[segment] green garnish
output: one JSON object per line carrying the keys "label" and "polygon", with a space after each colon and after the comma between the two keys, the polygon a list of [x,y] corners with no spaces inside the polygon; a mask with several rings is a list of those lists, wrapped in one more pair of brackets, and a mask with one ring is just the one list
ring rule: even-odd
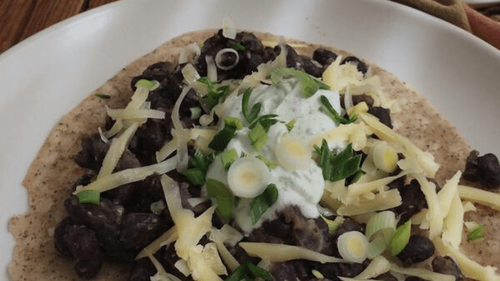
{"label": "green garnish", "polygon": [[217,211],[220,216],[225,219],[229,219],[232,215],[233,205],[234,198],[230,190],[222,183],[216,180],[211,179],[207,179],[206,182],[207,192],[209,196],[216,199],[217,203]]}
{"label": "green garnish", "polygon": [[195,106],[197,107],[191,107],[190,109],[191,115],[191,119],[197,119],[201,116],[202,110],[199,106]]}
{"label": "green garnish", "polygon": [[80,192],[77,195],[78,198],[80,203],[87,203],[92,204],[99,205],[100,199],[100,191],[96,190],[84,190]]}
{"label": "green garnish", "polygon": [[358,181],[362,176],[366,174],[366,172],[362,170],[359,170],[353,177],[351,183],[354,183]]}
{"label": "green garnish", "polygon": [[273,84],[276,84],[280,82],[281,78],[288,77],[293,77],[299,80],[300,85],[301,89],[301,93],[305,98],[309,98],[316,93],[318,89],[330,89],[330,87],[324,83],[318,80],[306,73],[302,71],[291,68],[279,68],[271,72],[271,79]]}
{"label": "green garnish", "polygon": [[236,128],[236,130],[239,130],[243,128],[243,124],[241,120],[239,118],[235,117],[227,117],[223,119],[225,120],[224,121],[225,125],[228,125]]}
{"label": "green garnish", "polygon": [[477,240],[485,237],[483,232],[485,227],[483,224],[472,229],[470,233],[467,236],[467,240],[472,241]]}
{"label": "green garnish", "polygon": [[248,123],[252,123],[256,120],[261,109],[261,103],[256,103],[252,108],[250,112],[249,109],[249,99],[252,92],[252,88],[247,88],[244,92],[242,99],[242,112],[244,116]]}
{"label": "green garnish", "polygon": [[271,206],[275,203],[278,197],[278,191],[275,184],[269,184],[266,188],[263,193],[258,196],[254,198],[251,204],[249,214],[252,220],[253,224],[257,223],[261,217],[269,208]]}
{"label": "green garnish", "polygon": [[[255,265],[251,262],[250,261],[246,261],[242,264],[231,273],[224,281],[239,281],[243,280],[248,281],[255,280],[256,278],[260,278],[266,280],[273,280],[274,277],[268,272],[265,270]],[[248,275],[252,275],[255,277],[253,278],[252,278]]]}
{"label": "green garnish", "polygon": [[229,94],[229,86],[227,85],[219,87],[215,87],[212,81],[206,77],[201,77],[197,81],[207,86],[209,92],[204,96],[200,98],[199,102],[201,106],[206,113],[210,113],[213,107],[214,107],[224,98]]}
{"label": "green garnish", "polygon": [[216,151],[220,151],[224,150],[230,141],[235,135],[236,131],[236,127],[230,126],[226,124],[225,124],[224,128],[214,136],[213,140],[209,143],[208,147]]}
{"label": "green garnish", "polygon": [[189,158],[189,162],[193,168],[188,169],[185,174],[188,180],[194,185],[200,186],[204,184],[207,171],[209,166],[215,158],[215,154],[213,153],[206,155],[203,154],[200,150],[196,150],[194,155]]}
{"label": "green garnish", "polygon": [[136,82],[135,86],[137,87],[140,86],[148,88],[152,88],[155,87],[158,82],[154,81],[152,81],[144,79],[140,79],[140,80]]}
{"label": "green garnish", "polygon": [[203,185],[205,182],[206,171],[204,171],[199,168],[190,168],[192,169],[188,169],[185,173],[186,178],[194,185],[199,186]]}
{"label": "green garnish", "polygon": [[411,220],[409,220],[395,230],[396,231],[390,243],[392,255],[395,256],[399,254],[406,246],[409,240],[411,233]]}
{"label": "green garnish", "polygon": [[346,118],[340,115],[333,107],[326,96],[322,95],[321,96],[321,102],[326,112],[334,121],[339,123],[342,124],[347,124],[355,122],[357,119],[357,115],[353,114],[353,115]]}
{"label": "green garnish", "polygon": [[274,118],[278,116],[279,115],[273,114],[267,114],[260,117],[254,122],[249,126],[249,129],[253,129],[259,122],[267,133],[268,132],[271,126],[277,123],[278,121],[278,120]]}
{"label": "green garnish", "polygon": [[325,279],[325,278],[322,273],[317,270],[312,270],[311,272],[316,278],[321,280],[324,279]]}
{"label": "green garnish", "polygon": [[232,149],[221,153],[221,159],[223,167],[227,170],[229,169],[232,163],[238,159],[238,157],[237,153],[235,149]]}
{"label": "green garnish", "polygon": [[361,161],[361,154],[354,154],[352,147],[352,144],[350,144],[341,152],[336,154],[333,150],[330,152],[327,142],[323,139],[321,148],[315,147],[315,151],[320,155],[319,165],[322,169],[324,179],[333,182],[352,176],[361,171],[360,167]]}
{"label": "green garnish", "polygon": [[250,132],[248,136],[252,145],[253,145],[255,149],[259,151],[262,150],[268,139],[268,136],[266,131],[262,125],[258,121],[255,126]]}
{"label": "green garnish", "polygon": [[100,93],[97,93],[93,95],[101,99],[106,100],[110,99],[111,97],[109,95]]}
{"label": "green garnish", "polygon": [[296,121],[297,120],[293,119],[292,120],[285,124],[289,133],[291,132],[295,125]]}
{"label": "green garnish", "polygon": [[232,44],[232,48],[237,51],[244,51],[246,48],[241,44],[237,42]]}
{"label": "green garnish", "polygon": [[152,213],[157,215],[161,214],[161,213],[166,207],[166,206],[163,200],[159,200],[159,201],[152,203],[150,207]]}
{"label": "green garnish", "polygon": [[277,163],[267,158],[262,155],[259,155],[255,156],[255,157],[265,163],[268,168],[272,169],[276,167],[277,165]]}

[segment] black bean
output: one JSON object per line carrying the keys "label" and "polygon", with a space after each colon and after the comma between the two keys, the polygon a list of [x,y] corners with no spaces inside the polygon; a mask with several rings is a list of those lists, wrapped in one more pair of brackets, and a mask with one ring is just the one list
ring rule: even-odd
{"label": "black bean", "polygon": [[385,108],[381,107],[375,107],[375,106],[369,108],[368,113],[369,113],[373,115],[379,119],[379,121],[387,126],[392,129],[393,127],[390,115],[390,109]]}
{"label": "black bean", "polygon": [[73,258],[80,260],[87,260],[96,259],[100,255],[100,251],[99,242],[95,233],[95,232],[84,226],[79,226],[73,225],[68,228],[66,233],[64,236],[64,241],[66,245],[70,251]]}
{"label": "black bean", "polygon": [[354,277],[362,272],[367,266],[365,263],[323,263],[325,264],[314,262],[312,264],[313,268],[317,270],[326,278],[333,280],[341,280],[337,278],[337,276],[350,277]]}
{"label": "black bean", "polygon": [[94,259],[88,260],[77,260],[74,265],[74,268],[77,274],[80,278],[87,279],[91,279],[97,276],[102,266],[103,260],[99,257]]}
{"label": "black bean", "polygon": [[92,136],[84,136],[82,140],[82,149],[74,158],[76,163],[81,167],[92,170],[98,172],[102,165],[102,162],[109,148],[109,144],[103,142],[101,139],[99,134],[96,134]]}
{"label": "black bean", "polygon": [[413,215],[421,211],[422,209],[427,207],[425,196],[421,190],[420,185],[417,180],[411,180],[410,184],[398,187],[398,191],[399,191],[402,198],[402,204],[399,206],[392,209],[392,210],[396,215],[401,217],[398,224],[400,225],[404,223],[410,219]]}
{"label": "black bean", "polygon": [[464,279],[465,278],[456,262],[450,257],[448,256],[443,257],[439,256],[437,256],[433,259],[432,263],[432,267],[435,272],[445,274],[452,275],[456,277],[455,281],[463,281]]}
{"label": "black bean", "polygon": [[336,54],[333,52],[324,48],[317,48],[313,53],[312,59],[313,59],[319,63],[326,66],[327,65],[331,64],[337,58],[337,54]]}
{"label": "black bean", "polygon": [[402,262],[404,266],[409,266],[419,262],[425,261],[433,255],[435,251],[435,247],[431,240],[424,236],[420,235],[412,235],[409,240],[407,245],[405,247],[402,252],[400,252],[397,256]]}
{"label": "black bean", "polygon": [[375,280],[388,281],[397,281],[399,280],[390,273],[388,272],[386,273],[385,273],[381,275],[374,278]]}
{"label": "black bean", "polygon": [[128,280],[131,281],[150,281],[151,277],[155,275],[157,271],[153,264],[150,262],[149,258],[144,258],[134,262],[131,273]]}
{"label": "black bean", "polygon": [[366,74],[368,70],[368,68],[366,64],[358,58],[353,56],[349,56],[345,58],[344,58],[341,64],[350,63],[355,64],[357,68],[358,71],[364,74]]}
{"label": "black bean", "polygon": [[68,232],[68,228],[74,225],[74,223],[72,219],[68,216],[57,224],[57,225],[54,232],[54,245],[57,250],[64,256],[71,257],[71,249],[67,246],[65,240],[64,242],[64,237],[67,232]]}
{"label": "black bean", "polygon": [[149,213],[131,213],[126,216],[122,226],[120,239],[120,243],[122,244],[125,249],[129,249],[133,248],[138,249],[144,248],[146,246],[159,236],[165,229],[164,225],[161,221],[157,215]]}
{"label": "black bean", "polygon": [[89,204],[81,204],[76,196],[72,196],[64,202],[66,210],[76,224],[84,225],[93,230],[99,232],[103,227],[108,227],[118,232],[125,211],[123,206],[114,204],[108,199],[102,198],[99,205]]}
{"label": "black bean", "polygon": [[479,182],[483,186],[489,189],[497,188],[500,187],[500,164],[498,158],[493,154],[489,153],[479,157],[479,151],[473,150],[468,156],[466,164],[466,168],[463,175],[463,178],[469,181],[475,182]]}

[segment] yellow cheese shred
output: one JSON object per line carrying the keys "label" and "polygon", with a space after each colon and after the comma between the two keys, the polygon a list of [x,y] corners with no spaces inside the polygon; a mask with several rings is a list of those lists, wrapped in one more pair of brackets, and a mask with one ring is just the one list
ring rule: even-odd
{"label": "yellow cheese shred", "polygon": [[481,204],[500,211],[500,194],[491,192],[476,188],[460,185],[458,187],[458,191],[461,198]]}
{"label": "yellow cheese shred", "polygon": [[439,222],[441,208],[439,199],[437,195],[435,185],[429,182],[424,175],[420,174],[414,174],[415,179],[419,182],[421,189],[425,196],[428,206],[428,212],[426,217],[429,224],[429,236],[431,239],[438,236],[441,232],[442,228],[442,223]]}
{"label": "yellow cheese shred", "polygon": [[240,242],[239,246],[245,250],[250,256],[259,258],[273,262],[284,262],[292,260],[302,259],[324,263],[349,263],[345,260],[334,257],[325,255],[305,248],[283,244],[264,243],[252,242]]}
{"label": "yellow cheese shred", "polygon": [[455,193],[453,200],[451,204],[450,209],[448,214],[444,220],[444,229],[442,235],[442,239],[450,243],[450,245],[456,249],[458,249],[460,244],[462,240],[462,235],[464,215],[464,209],[458,193]]}
{"label": "yellow cheese shred", "polygon": [[170,244],[178,239],[178,235],[177,228],[174,226],[171,228],[151,243],[147,246],[137,255],[135,259],[137,260],[146,257],[149,253],[154,255],[162,246],[165,246]]}
{"label": "yellow cheese shred", "polygon": [[455,281],[455,276],[444,274],[432,272],[425,269],[417,268],[404,268],[400,267],[395,264],[391,264],[391,271],[402,274],[419,277],[420,278],[425,280],[436,281]]}

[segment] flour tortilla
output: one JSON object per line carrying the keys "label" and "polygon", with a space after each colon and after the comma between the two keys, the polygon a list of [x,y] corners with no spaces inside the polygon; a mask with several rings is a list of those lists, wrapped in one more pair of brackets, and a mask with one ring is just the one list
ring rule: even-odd
{"label": "flour tortilla", "polygon": [[[133,77],[140,74],[148,65],[160,61],[169,61],[176,62],[180,48],[194,42],[201,42],[214,34],[215,30],[205,30],[188,33],[173,39],[146,55],[133,62],[104,84],[61,119],[54,128],[31,165],[23,182],[29,193],[30,208],[28,213],[11,219],[8,227],[16,241],[13,258],[9,266],[9,272],[13,281],[30,280],[79,280],[70,261],[59,254],[53,246],[53,234],[56,224],[66,216],[62,202],[70,195],[71,185],[85,173],[73,160],[73,156],[81,149],[80,142],[82,136],[96,133],[98,126],[103,126],[106,117],[105,104],[113,108],[126,105],[132,93],[130,82]],[[384,92],[391,98],[399,101],[403,111],[392,115],[395,129],[400,134],[409,138],[419,147],[432,153],[442,166],[437,176],[437,181],[441,184],[458,170],[463,170],[470,148],[460,133],[437,112],[424,97],[389,73],[371,63],[373,73],[380,76]],[[482,264],[500,267],[500,257],[494,254],[500,252],[500,237],[496,234],[500,232],[500,218],[497,212],[485,207],[478,206],[478,212],[472,215],[472,219],[486,226],[485,233],[486,240],[479,243],[463,241],[462,248],[470,257]],[[127,280],[129,269],[113,265],[106,264],[95,280]],[[306,46],[296,49],[301,54],[310,55],[319,45],[291,40],[286,40]],[[279,36],[261,33],[254,33],[261,39],[279,41]],[[105,93],[111,96],[111,100],[105,101],[95,97],[93,93]],[[344,56],[351,55],[344,51],[329,47],[333,51]],[[471,216],[469,212],[466,217]]]}

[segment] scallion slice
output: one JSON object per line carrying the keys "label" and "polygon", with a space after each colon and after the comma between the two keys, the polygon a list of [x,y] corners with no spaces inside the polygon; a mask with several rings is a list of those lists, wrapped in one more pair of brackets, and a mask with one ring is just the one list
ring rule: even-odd
{"label": "scallion slice", "polygon": [[[255,278],[260,278],[264,280],[273,280],[273,276],[268,272],[264,269],[260,267],[255,265],[251,262],[250,261],[246,261],[233,271],[224,281],[239,281],[243,280],[247,281],[251,280],[255,280]],[[253,278],[252,278],[248,275],[252,275],[255,277]]]}
{"label": "scallion slice", "polygon": [[408,221],[399,227],[397,229],[391,241],[391,249],[392,255],[396,256],[397,255],[405,248],[409,240],[411,233],[411,220],[408,220]]}
{"label": "scallion slice", "polygon": [[267,143],[268,137],[267,133],[263,126],[258,122],[248,135],[249,138],[251,143],[254,147],[256,150],[261,151],[264,146]]}
{"label": "scallion slice", "polygon": [[111,97],[109,95],[101,93],[97,93],[93,95],[101,99],[106,100],[110,99]]}
{"label": "scallion slice", "polygon": [[199,186],[203,185],[205,182],[205,176],[206,172],[201,170],[200,168],[190,168],[192,169],[188,169],[185,174],[186,178],[194,185]]}
{"label": "scallion slice", "polygon": [[231,47],[235,50],[238,51],[244,51],[246,48],[241,44],[237,42],[235,43],[233,43]]}
{"label": "scallion slice", "polygon": [[297,120],[293,119],[292,120],[285,124],[287,128],[288,132],[291,132],[295,125],[296,121]]}
{"label": "scallion slice", "polygon": [[98,205],[100,201],[100,191],[96,190],[84,190],[80,192],[77,195],[78,198],[80,203],[85,203]]}
{"label": "scallion slice", "polygon": [[256,224],[261,217],[276,201],[278,197],[278,191],[275,184],[269,184],[266,188],[263,193],[258,196],[254,198],[251,204],[249,213],[253,224]]}
{"label": "scallion slice", "polygon": [[347,118],[344,117],[339,114],[333,107],[326,96],[322,95],[321,94],[320,100],[325,111],[329,117],[336,122],[340,123],[341,124],[347,124],[355,122],[357,119],[357,115],[352,115],[351,117]]}
{"label": "scallion slice", "polygon": [[231,126],[236,128],[236,130],[239,130],[243,128],[243,124],[241,120],[239,118],[235,117],[227,117],[225,118],[224,119],[224,124],[227,126]]}
{"label": "scallion slice", "polygon": [[366,259],[368,255],[368,241],[366,237],[360,232],[356,231],[350,231],[342,234],[338,237],[337,244],[340,255],[346,260],[352,262],[358,263],[362,263]]}
{"label": "scallion slice", "polygon": [[216,199],[217,203],[217,211],[222,218],[227,219],[231,218],[232,214],[234,198],[230,190],[222,183],[216,180],[211,179],[207,179],[206,182],[207,192],[209,196]]}
{"label": "scallion slice", "polygon": [[149,89],[154,88],[157,86],[158,82],[153,80],[154,81],[152,81],[145,79],[140,79],[140,80],[136,82],[135,86],[137,87],[140,86],[145,87]]}
{"label": "scallion slice", "polygon": [[472,229],[470,233],[467,236],[467,240],[471,241],[476,240],[483,238],[484,238],[484,234],[483,232],[485,227],[483,224]]}
{"label": "scallion slice", "polygon": [[197,107],[191,107],[190,109],[191,115],[191,119],[197,119],[201,116],[202,110],[199,106],[195,106]]}
{"label": "scallion slice", "polygon": [[242,101],[242,112],[244,116],[248,123],[252,123],[257,119],[258,115],[260,112],[262,104],[261,103],[257,103],[253,106],[251,110],[249,112],[249,101],[252,90],[251,88],[247,88],[244,92],[243,94]]}
{"label": "scallion slice", "polygon": [[209,143],[208,147],[216,151],[220,151],[224,150],[230,141],[235,135],[236,131],[236,127],[225,125],[223,129],[216,135],[214,136],[213,140]]}
{"label": "scallion slice", "polygon": [[265,163],[268,168],[272,169],[276,167],[277,165],[277,163],[261,155],[259,155],[255,156],[255,157]]}
{"label": "scallion slice", "polygon": [[274,84],[279,83],[280,79],[284,77],[294,77],[298,79],[300,84],[301,90],[301,94],[306,98],[310,97],[316,93],[318,89],[330,89],[330,87],[324,83],[314,78],[306,73],[302,71],[291,68],[278,68],[271,73],[271,79]]}
{"label": "scallion slice", "polygon": [[229,169],[232,163],[238,159],[238,155],[235,149],[232,149],[221,153],[221,159],[223,167],[227,170]]}

